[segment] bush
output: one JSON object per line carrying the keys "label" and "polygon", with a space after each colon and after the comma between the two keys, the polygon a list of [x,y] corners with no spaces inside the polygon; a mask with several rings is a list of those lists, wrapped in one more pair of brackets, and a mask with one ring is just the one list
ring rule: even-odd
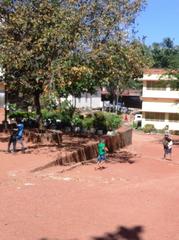
{"label": "bush", "polygon": [[112,113],[107,113],[105,114],[106,122],[107,130],[113,130],[118,128],[121,124],[122,120],[120,116],[116,114]]}
{"label": "bush", "polygon": [[156,131],[156,130],[153,124],[146,124],[143,129],[143,130],[145,133],[149,133],[155,131]]}
{"label": "bush", "polygon": [[79,114],[75,113],[72,118],[72,125],[75,127],[82,127],[83,123],[83,116],[82,116]]}
{"label": "bush", "polygon": [[25,119],[34,118],[35,116],[35,112],[29,112],[18,110],[15,111],[10,113],[9,116],[10,119],[15,118]]}
{"label": "bush", "polygon": [[66,100],[62,102],[60,108],[60,117],[61,121],[64,126],[71,126],[72,118],[75,111],[75,109],[71,104],[69,101]]}
{"label": "bush", "polygon": [[[61,127],[67,127],[71,126],[71,124],[73,120],[73,116],[75,109],[68,101],[63,101],[65,102],[62,102],[59,110],[54,110],[50,111],[47,109],[43,109],[42,112],[42,116],[43,120],[48,120],[48,119],[52,121],[60,120],[60,123]],[[74,121],[76,121],[75,119]]]}
{"label": "bush", "polygon": [[46,109],[43,109],[42,112],[42,116],[43,120],[49,120],[47,119],[54,120],[61,118],[60,117],[60,112],[58,111],[50,111]]}
{"label": "bush", "polygon": [[105,116],[103,112],[96,112],[94,115],[94,127],[98,130],[103,130],[105,133],[107,130],[107,124]]}
{"label": "bush", "polygon": [[94,118],[92,117],[87,116],[87,117],[83,119],[83,128],[85,128],[89,130],[93,127],[94,127]]}

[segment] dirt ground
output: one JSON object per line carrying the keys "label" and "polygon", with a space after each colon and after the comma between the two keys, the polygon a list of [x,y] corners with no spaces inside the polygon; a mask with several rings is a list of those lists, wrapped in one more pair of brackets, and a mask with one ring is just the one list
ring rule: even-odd
{"label": "dirt ground", "polygon": [[67,167],[58,166],[46,169],[42,171],[33,171],[34,169],[51,161],[58,154],[55,148],[51,148],[45,147],[31,150],[24,154],[20,152],[13,154],[9,154],[5,152],[7,145],[5,141],[0,143],[0,240],[179,240],[179,141],[179,137],[174,137],[175,143],[173,150],[173,157],[172,161],[162,159],[163,151],[161,143],[162,135],[149,135],[133,131],[133,144],[110,156],[104,170],[95,170],[94,164],[79,166],[69,171],[60,172]]}

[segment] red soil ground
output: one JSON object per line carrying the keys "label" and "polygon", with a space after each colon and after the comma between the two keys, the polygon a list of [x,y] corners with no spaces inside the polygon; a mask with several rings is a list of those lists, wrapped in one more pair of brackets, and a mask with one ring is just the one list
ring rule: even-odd
{"label": "red soil ground", "polygon": [[83,165],[69,171],[62,173],[59,172],[66,167],[59,166],[36,172],[32,172],[32,170],[53,160],[57,153],[55,148],[44,148],[28,150],[26,154],[19,153],[13,154],[9,154],[3,151],[7,146],[7,142],[0,142],[0,219],[0,240],[172,240],[179,240],[179,144],[179,137],[175,137],[175,144],[173,148],[173,157],[172,161],[162,160],[163,151],[161,143],[162,135],[148,135],[134,131],[133,136],[133,144],[108,157],[110,162],[106,164],[106,169],[102,170],[95,170],[93,164],[89,165]]}

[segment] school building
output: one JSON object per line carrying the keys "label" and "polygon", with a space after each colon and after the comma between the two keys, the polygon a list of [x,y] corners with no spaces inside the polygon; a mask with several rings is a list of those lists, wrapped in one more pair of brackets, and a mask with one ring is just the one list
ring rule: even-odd
{"label": "school building", "polygon": [[[171,77],[169,77],[164,69],[150,69],[145,71],[142,79],[143,83],[142,100],[142,128],[147,124],[153,124],[156,129],[164,129],[168,124],[170,130],[179,130],[179,91],[171,88],[167,82],[171,80]],[[162,84],[160,83],[162,79]]]}

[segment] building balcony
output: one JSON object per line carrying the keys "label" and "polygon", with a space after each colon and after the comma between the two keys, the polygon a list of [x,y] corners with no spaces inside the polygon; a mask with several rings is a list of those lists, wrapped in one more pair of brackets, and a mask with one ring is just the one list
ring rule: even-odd
{"label": "building balcony", "polygon": [[142,106],[142,111],[145,112],[159,112],[163,113],[161,112],[170,113],[179,113],[179,103],[175,102],[159,102],[155,101],[157,102],[147,101],[148,102],[143,101]]}
{"label": "building balcony", "polygon": [[178,99],[179,101],[179,91],[165,90],[167,89],[163,90],[151,90],[143,89],[142,97],[145,98],[158,98],[163,99],[161,98],[172,99]]}

